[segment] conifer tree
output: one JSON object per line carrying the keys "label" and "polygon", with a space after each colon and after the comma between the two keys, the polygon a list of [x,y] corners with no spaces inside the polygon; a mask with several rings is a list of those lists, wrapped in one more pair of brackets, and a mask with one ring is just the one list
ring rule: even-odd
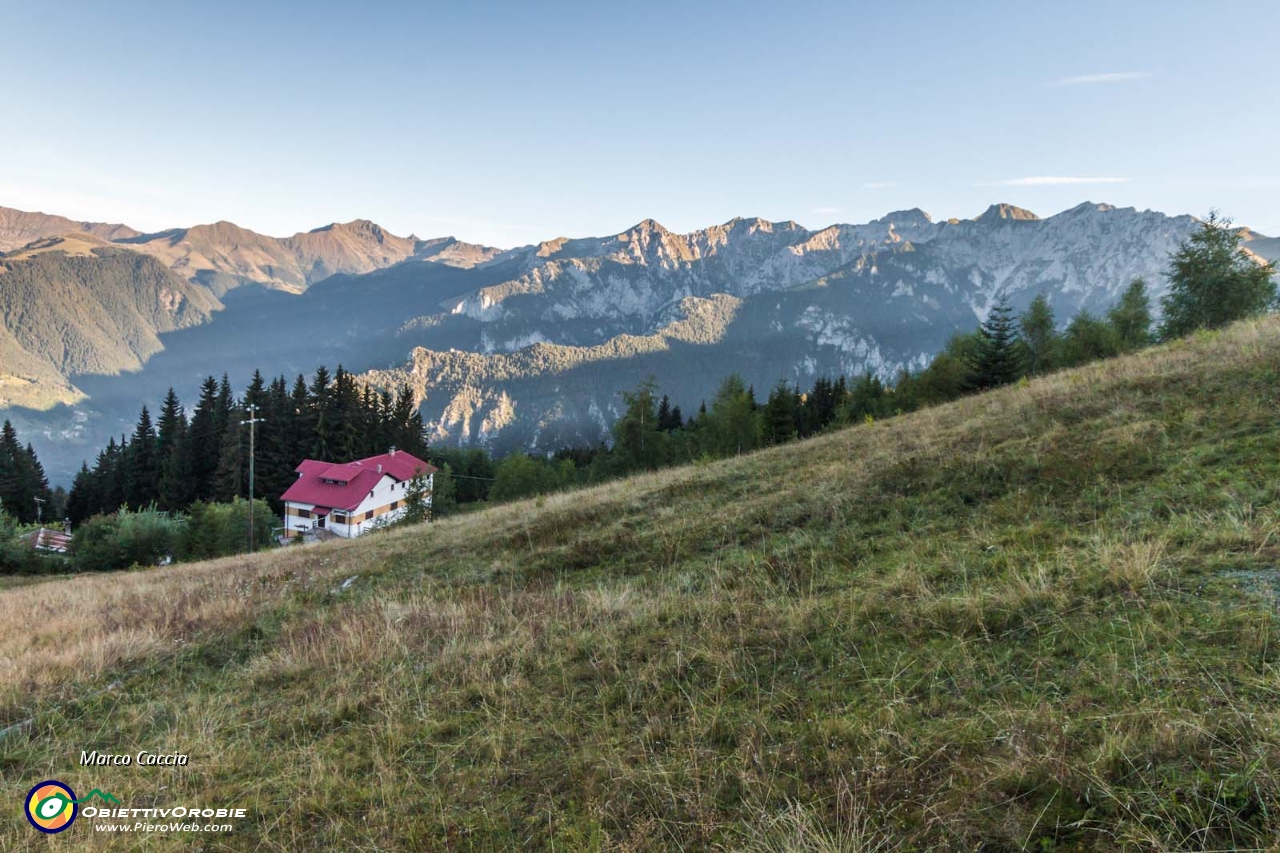
{"label": "conifer tree", "polygon": [[143,509],[156,502],[159,496],[159,467],[157,438],[147,406],[143,405],[131,440],[128,445],[127,464],[125,472],[125,501],[132,509]]}
{"label": "conifer tree", "polygon": [[331,442],[331,452],[335,460],[349,461],[361,457],[361,426],[359,410],[359,393],[353,376],[339,363],[334,374],[329,418]]}
{"label": "conifer tree", "polygon": [[288,425],[284,430],[283,441],[285,461],[289,463],[289,471],[304,459],[313,458],[311,440],[313,429],[313,413],[308,388],[304,376],[300,374],[295,381],[289,395],[288,412],[289,416]]}
{"label": "conifer tree", "polygon": [[669,397],[664,394],[659,403],[656,416],[658,430],[669,434],[682,426],[678,406],[673,410]]}
{"label": "conifer tree", "polygon": [[762,419],[761,430],[763,442],[768,445],[780,444],[793,440],[797,435],[797,395],[785,380],[781,380],[771,392],[762,410]]}
{"label": "conifer tree", "polygon": [[37,497],[47,501],[51,499],[52,495],[44,468],[40,462],[32,444],[28,443],[25,448],[31,479],[31,486]]}
{"label": "conifer tree", "polygon": [[329,370],[322,364],[316,371],[311,384],[309,397],[310,411],[310,457],[321,460],[333,460],[334,441],[332,417],[332,391]]}
{"label": "conifer tree", "polygon": [[256,476],[255,493],[265,498],[275,506],[294,478],[293,470],[303,457],[294,458],[288,446],[289,436],[293,427],[291,423],[291,401],[285,377],[281,375],[271,381],[267,389],[265,401],[262,405],[260,415],[265,421],[257,427],[256,466]]}
{"label": "conifer tree", "polygon": [[1219,328],[1243,317],[1269,310],[1276,302],[1275,262],[1260,264],[1243,252],[1243,237],[1232,225],[1231,220],[1211,211],[1198,230],[1187,239],[1172,256],[1168,270],[1169,291],[1162,301],[1163,313],[1159,336],[1166,341],[1202,328]]}
{"label": "conifer tree", "polygon": [[220,437],[227,429],[233,417],[232,410],[235,406],[236,400],[227,374],[225,372],[219,384],[218,393],[215,408],[215,434]]}
{"label": "conifer tree", "polygon": [[219,389],[216,381],[211,375],[202,384],[199,398],[187,431],[185,452],[190,462],[192,483],[189,492],[193,500],[211,501],[215,492],[215,476],[218,466],[222,442],[222,434],[219,428],[219,420],[226,421],[219,416]]}
{"label": "conifer tree", "polygon": [[38,520],[49,521],[54,511],[52,501],[53,495],[43,468],[31,444],[21,445],[16,429],[7,419],[0,429],[0,509],[19,523],[30,523]]}
{"label": "conifer tree", "polygon": [[980,329],[980,344],[974,365],[973,390],[984,390],[1015,382],[1022,374],[1018,348],[1016,327],[1012,309],[1006,294],[1001,293]]}
{"label": "conifer tree", "polygon": [[96,505],[93,493],[93,482],[94,474],[90,471],[87,462],[82,462],[82,467],[75,477],[68,498],[65,512],[67,517],[73,524],[77,524],[91,516]]}
{"label": "conifer tree", "polygon": [[161,509],[175,511],[185,508],[192,500],[192,476],[188,444],[186,440],[187,424],[185,412],[174,390],[170,388],[165,398],[157,424],[157,454],[159,469],[158,504]]}
{"label": "conifer tree", "polygon": [[16,431],[11,422],[6,419],[0,429],[0,508],[21,523],[25,518],[24,514],[27,510],[24,485],[20,471],[19,446]]}
{"label": "conifer tree", "polygon": [[228,408],[228,424],[221,437],[218,467],[215,474],[215,501],[225,503],[247,495],[247,440],[243,435],[244,430],[240,426],[240,421],[246,419],[248,413],[237,403]]}

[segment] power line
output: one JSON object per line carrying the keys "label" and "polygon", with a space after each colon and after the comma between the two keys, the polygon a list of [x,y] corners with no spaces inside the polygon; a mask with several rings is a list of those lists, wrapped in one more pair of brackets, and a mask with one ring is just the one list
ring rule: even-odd
{"label": "power line", "polygon": [[239,422],[241,426],[250,425],[249,493],[248,532],[249,553],[252,554],[254,550],[254,510],[255,442],[256,424],[265,421],[267,419],[257,417],[258,406],[253,403],[245,407],[249,417]]}

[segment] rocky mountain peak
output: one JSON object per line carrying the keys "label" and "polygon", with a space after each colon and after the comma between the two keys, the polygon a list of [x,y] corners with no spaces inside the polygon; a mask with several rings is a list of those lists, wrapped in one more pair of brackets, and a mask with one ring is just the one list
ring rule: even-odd
{"label": "rocky mountain peak", "polygon": [[1100,213],[1109,213],[1118,209],[1113,206],[1105,203],[1095,203],[1088,201],[1079,204],[1065,211],[1060,215],[1090,215]]}
{"label": "rocky mountain peak", "polygon": [[1003,220],[1024,221],[1039,221],[1040,217],[1032,212],[1014,205],[1004,203],[993,204],[982,214],[975,219],[976,222],[985,223],[999,222]]}
{"label": "rocky mountain peak", "polygon": [[672,233],[662,225],[652,218],[647,218],[618,235],[620,239],[626,240],[641,236],[646,236],[652,234],[656,234],[662,236],[666,236]]}
{"label": "rocky mountain peak", "polygon": [[893,211],[876,220],[876,224],[885,224],[900,228],[907,227],[919,227],[933,224],[933,219],[928,213],[917,207],[909,209]]}

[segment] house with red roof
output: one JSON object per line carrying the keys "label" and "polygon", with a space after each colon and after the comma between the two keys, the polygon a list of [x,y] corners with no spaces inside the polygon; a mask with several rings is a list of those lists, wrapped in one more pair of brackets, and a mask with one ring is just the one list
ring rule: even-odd
{"label": "house with red roof", "polygon": [[422,475],[426,481],[425,504],[430,507],[433,476],[437,469],[412,455],[392,447],[386,454],[345,463],[304,460],[295,470],[299,477],[281,497],[285,507],[285,536],[291,538],[311,531],[324,530],[344,538],[354,538],[374,528],[400,519],[406,513],[406,500],[413,478]]}
{"label": "house with red roof", "polygon": [[65,555],[69,552],[72,539],[69,523],[62,530],[58,530],[42,527],[24,537],[28,546],[35,550],[45,552]]}

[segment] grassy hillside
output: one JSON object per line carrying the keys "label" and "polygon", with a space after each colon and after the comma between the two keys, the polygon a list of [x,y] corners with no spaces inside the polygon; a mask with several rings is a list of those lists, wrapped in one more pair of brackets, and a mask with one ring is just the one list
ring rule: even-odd
{"label": "grassy hillside", "polygon": [[[1280,587],[1279,429],[1280,319],[1271,318],[934,409],[729,461],[671,471],[356,541],[148,572],[61,580],[0,591],[0,726],[34,719],[0,741],[0,770],[11,801],[46,777],[110,791],[128,806],[227,801],[251,810],[232,834],[199,837],[207,849],[978,849],[1231,849],[1272,845],[1280,828],[1280,751],[1275,596]],[[49,841],[25,826],[14,810],[0,825],[0,848],[15,849],[105,847],[105,839],[81,825]],[[79,768],[80,750],[188,752],[187,768]]]}

